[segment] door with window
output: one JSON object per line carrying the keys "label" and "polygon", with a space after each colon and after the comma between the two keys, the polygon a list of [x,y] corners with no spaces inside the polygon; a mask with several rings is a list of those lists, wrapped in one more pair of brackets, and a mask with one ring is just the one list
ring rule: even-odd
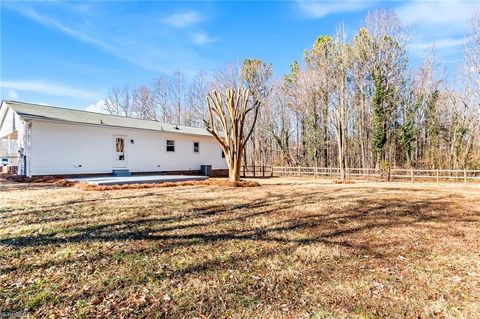
{"label": "door with window", "polygon": [[124,136],[114,136],[114,168],[126,168],[127,166],[127,161],[126,142],[126,137]]}

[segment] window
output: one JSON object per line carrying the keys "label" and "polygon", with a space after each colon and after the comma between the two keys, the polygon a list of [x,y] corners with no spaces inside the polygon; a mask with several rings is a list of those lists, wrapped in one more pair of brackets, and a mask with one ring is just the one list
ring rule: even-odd
{"label": "window", "polygon": [[175,152],[175,141],[173,140],[167,140],[166,143],[166,151],[169,152]]}
{"label": "window", "polygon": [[199,142],[193,142],[193,149],[194,153],[199,153],[199,149],[200,145],[199,147]]}
{"label": "window", "polygon": [[116,154],[116,160],[119,161],[124,161],[125,159],[125,142],[124,138],[116,137],[116,148],[115,146]]}
{"label": "window", "polygon": [[223,158],[225,158],[225,154],[223,150],[222,149],[221,156]]}

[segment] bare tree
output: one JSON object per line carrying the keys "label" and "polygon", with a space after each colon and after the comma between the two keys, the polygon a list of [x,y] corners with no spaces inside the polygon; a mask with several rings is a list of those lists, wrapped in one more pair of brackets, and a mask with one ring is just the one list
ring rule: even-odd
{"label": "bare tree", "polygon": [[[258,59],[245,59],[240,70],[240,77],[245,87],[249,89],[253,102],[258,102],[263,109],[271,92],[270,80],[272,73],[272,66]],[[266,129],[265,119],[261,112],[259,114],[256,127],[253,132],[251,137],[244,149],[244,165],[247,165],[247,151],[250,150],[250,160],[253,166],[257,163],[265,165],[266,159],[266,149],[269,143],[269,135]]]}
{"label": "bare tree", "polygon": [[334,84],[335,89],[333,90],[331,107],[332,121],[336,133],[337,141],[338,164],[340,171],[340,180],[346,181],[347,155],[348,126],[350,111],[349,90],[349,79],[351,71],[351,48],[347,42],[345,32],[343,26],[339,26],[334,42],[332,57],[333,62],[332,67],[333,68],[331,80]]}
{"label": "bare tree", "polygon": [[122,87],[117,87],[112,89],[107,98],[104,99],[105,109],[111,114],[128,117],[133,117],[133,108],[134,100],[132,92],[129,86],[127,84]]}
{"label": "bare tree", "polygon": [[170,95],[171,110],[173,114],[173,121],[177,124],[183,124],[183,111],[185,107],[186,83],[184,74],[179,71],[175,71],[173,75],[171,82],[171,86],[169,91]]}
{"label": "bare tree", "polygon": [[149,120],[157,120],[155,101],[154,96],[148,86],[141,86],[135,90],[134,95],[134,99],[133,112],[135,113],[135,117],[142,119]]}
{"label": "bare tree", "polygon": [[372,144],[376,159],[377,167],[380,166],[381,160],[391,160],[391,156],[386,152],[386,146],[393,141],[391,128],[394,121],[394,116],[398,109],[399,93],[405,77],[405,73],[407,62],[406,48],[407,34],[399,19],[393,12],[386,10],[376,10],[368,15],[365,20],[365,28],[361,29],[357,38],[358,42],[358,47],[361,51],[360,54],[366,58],[368,62],[368,71],[371,78],[373,91],[372,100],[373,113],[372,124],[373,128],[372,135]]}
{"label": "bare tree", "polygon": [[206,104],[205,97],[208,93],[209,86],[207,74],[203,71],[199,71],[195,76],[189,86],[187,101],[188,108],[186,116],[185,124],[198,127],[203,124],[203,120],[208,118],[207,109]]}
{"label": "bare tree", "polygon": [[[240,176],[241,158],[243,150],[254,129],[259,111],[260,104],[256,101],[249,100],[249,93],[248,89],[242,88],[235,90],[228,88],[223,95],[216,91],[211,92],[207,97],[209,120],[207,124],[207,130],[212,134],[222,147],[227,163],[229,170],[229,177],[230,181],[240,181]],[[252,117],[251,126],[245,127],[247,117],[250,113]]]}
{"label": "bare tree", "polygon": [[156,112],[157,113],[156,118],[162,122],[166,123],[169,122],[172,117],[172,113],[170,109],[170,85],[169,80],[166,76],[162,75],[155,79],[153,83],[152,92],[154,100]]}
{"label": "bare tree", "polygon": [[[293,162],[290,146],[290,140],[293,133],[293,129],[291,125],[292,118],[290,110],[288,107],[288,101],[289,97],[285,91],[285,86],[283,81],[276,81],[272,87],[272,94],[269,95],[269,101],[263,111],[267,126],[266,129],[272,135],[275,145],[278,147],[281,159],[277,164],[286,165],[291,165]],[[272,148],[270,162],[275,165],[275,153]]]}

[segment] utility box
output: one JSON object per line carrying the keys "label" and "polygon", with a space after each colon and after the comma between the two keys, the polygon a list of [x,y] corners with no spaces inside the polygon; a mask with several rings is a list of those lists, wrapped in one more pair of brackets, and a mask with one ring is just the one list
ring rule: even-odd
{"label": "utility box", "polygon": [[201,174],[204,176],[212,176],[212,165],[201,165]]}

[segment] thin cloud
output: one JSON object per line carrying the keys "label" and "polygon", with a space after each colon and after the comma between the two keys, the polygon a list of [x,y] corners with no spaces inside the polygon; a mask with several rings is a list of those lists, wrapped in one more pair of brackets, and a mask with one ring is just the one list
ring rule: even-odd
{"label": "thin cloud", "polygon": [[[104,20],[97,22],[100,26],[91,23],[85,32],[85,26],[81,24],[82,20],[81,13],[78,20],[72,19],[64,22],[59,18],[48,16],[23,3],[8,3],[6,7],[19,13],[46,27],[59,31],[73,38],[100,48],[116,57],[123,59],[150,71],[168,73],[180,68],[187,72],[195,73],[201,64],[204,68],[212,62],[199,56],[192,45],[195,44],[187,38],[185,43],[178,37],[173,38],[169,36],[159,39],[154,32],[149,34],[150,30],[143,29],[147,25],[149,29],[151,25],[144,22],[145,18],[132,24],[132,28],[125,32],[119,33],[111,32],[105,33],[102,24],[107,26],[115,23],[116,16],[104,16]],[[188,19],[180,19],[182,25],[202,18],[194,15],[187,15]],[[137,34],[147,34],[146,38],[139,38]],[[111,21],[107,24],[103,21]]]}
{"label": "thin cloud", "polygon": [[402,22],[409,26],[414,26],[420,28],[429,28],[438,32],[440,27],[445,27],[445,29],[441,29],[441,33],[463,32],[468,29],[471,17],[474,12],[480,8],[480,3],[476,2],[454,1],[423,1],[421,2],[409,2],[397,8],[396,11]]}
{"label": "thin cloud", "polygon": [[210,38],[207,34],[203,32],[198,32],[200,33],[196,33],[192,34],[192,42],[198,45],[203,45],[217,41],[216,39],[212,38]]}
{"label": "thin cloud", "polygon": [[82,33],[72,29],[57,21],[53,19],[39,14],[31,8],[25,7],[18,7],[14,9],[20,13],[47,27],[56,29],[70,36],[79,40],[93,44],[99,47],[109,51],[114,51],[114,47],[101,40]]}
{"label": "thin cloud", "polygon": [[435,48],[438,57],[445,63],[453,64],[459,63],[463,54],[468,37],[471,18],[474,12],[480,8],[480,3],[471,1],[445,1],[438,0],[434,1],[417,1],[407,2],[397,6],[395,10],[400,19],[410,30],[415,40],[409,44],[409,48],[412,53],[418,56],[423,56],[426,50],[431,47]]}
{"label": "thin cloud", "polygon": [[463,47],[465,46],[467,42],[467,38],[463,37],[459,37],[461,38],[444,38],[429,42],[414,42],[409,45],[410,49],[411,49],[418,52],[423,51],[429,48],[429,47],[433,47],[436,49],[450,49],[454,48]]}
{"label": "thin cloud", "polygon": [[7,94],[8,96],[8,98],[13,99],[17,99],[19,98],[18,94],[14,91],[13,90],[9,90]]}
{"label": "thin cloud", "polygon": [[84,99],[92,99],[98,95],[93,92],[87,91],[62,85],[39,81],[0,81],[0,87],[3,88],[12,90],[25,91],[39,93],[55,96],[70,97]]}
{"label": "thin cloud", "polygon": [[108,112],[105,107],[105,101],[103,100],[99,100],[99,101],[86,107],[86,110],[92,112],[100,113],[104,113],[107,114]]}
{"label": "thin cloud", "polygon": [[166,17],[161,20],[164,23],[174,27],[180,28],[184,28],[197,23],[204,20],[204,19],[198,12],[194,11],[188,11],[186,12],[182,12],[176,13]]}
{"label": "thin cloud", "polygon": [[102,49],[111,53],[116,56],[129,61],[148,70],[157,71],[164,71],[156,65],[143,60],[135,58],[134,56],[125,54],[119,47],[110,44],[97,38],[75,30],[65,25],[58,21],[46,16],[40,14],[31,8],[20,6],[12,7],[12,9],[28,17],[42,25],[49,28],[55,29],[85,43],[92,44]]}
{"label": "thin cloud", "polygon": [[372,1],[344,0],[345,1],[311,1],[297,0],[296,3],[301,12],[306,16],[310,18],[321,18],[336,13],[353,12],[362,10],[372,6],[376,2]]}

